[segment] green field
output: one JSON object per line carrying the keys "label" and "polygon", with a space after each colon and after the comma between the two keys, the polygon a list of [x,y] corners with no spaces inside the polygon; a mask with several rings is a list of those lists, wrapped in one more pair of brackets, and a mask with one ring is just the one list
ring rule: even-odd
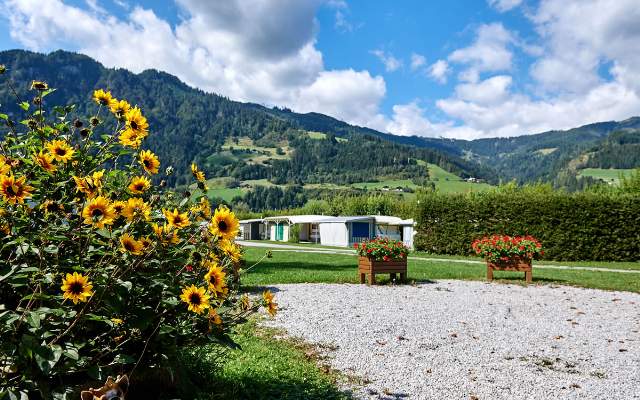
{"label": "green field", "polygon": [[484,183],[474,183],[465,181],[461,177],[449,172],[434,164],[427,164],[429,172],[429,178],[435,185],[437,190],[446,193],[451,193],[475,191],[481,191],[490,189],[494,186]]}
{"label": "green field", "polygon": [[625,176],[629,176],[634,169],[609,169],[591,168],[587,168],[580,171],[578,176],[587,176],[592,177],[596,179],[600,179],[606,182],[610,182],[613,184],[618,184],[620,180],[621,175]]}
{"label": "green field", "polygon": [[407,187],[414,189],[418,187],[412,181],[408,179],[400,180],[395,180],[392,179],[388,180],[383,180],[379,182],[369,182],[355,183],[350,186],[355,188],[368,189],[378,189],[389,188],[394,189],[400,187],[400,188]]}
{"label": "green field", "polygon": [[[311,139],[320,140],[326,139],[327,135],[325,133],[312,131],[307,131],[307,134]],[[338,142],[347,142],[348,140],[349,139],[339,137],[335,137]]]}

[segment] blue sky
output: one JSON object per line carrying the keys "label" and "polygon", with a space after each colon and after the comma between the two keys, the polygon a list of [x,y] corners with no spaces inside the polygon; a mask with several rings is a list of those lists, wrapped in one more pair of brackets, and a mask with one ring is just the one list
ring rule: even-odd
{"label": "blue sky", "polygon": [[635,28],[640,17],[640,4],[635,0],[514,0],[460,1],[272,0],[164,0],[0,0],[0,49],[23,48],[45,52],[61,48],[85,53],[110,67],[122,67],[137,72],[153,67],[174,74],[190,85],[239,100],[289,107],[299,112],[320,111],[349,122],[397,134],[467,138],[519,135],[553,129],[563,129],[597,121],[623,119],[640,114],[640,32]]}

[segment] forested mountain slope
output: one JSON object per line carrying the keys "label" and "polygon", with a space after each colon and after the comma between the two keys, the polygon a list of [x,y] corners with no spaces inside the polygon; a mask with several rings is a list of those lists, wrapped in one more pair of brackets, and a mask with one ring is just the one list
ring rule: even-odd
{"label": "forested mountain slope", "polygon": [[[21,97],[29,98],[29,84],[33,79],[45,81],[58,90],[46,98],[49,105],[78,104],[78,116],[88,116],[95,108],[89,97],[95,88],[107,88],[117,97],[139,105],[149,120],[151,133],[146,144],[161,157],[165,166],[172,164],[176,171],[169,183],[179,185],[189,181],[189,164],[195,161],[211,176],[230,176],[239,180],[264,179],[277,183],[326,182],[342,184],[370,180],[380,176],[393,176],[405,178],[422,178],[427,175],[424,163],[432,163],[461,176],[479,176],[491,181],[497,180],[491,169],[427,146],[415,147],[393,141],[394,136],[367,129],[359,128],[320,114],[298,114],[276,108],[271,109],[255,104],[232,101],[224,97],[191,88],[172,75],[153,70],[135,74],[123,69],[108,69],[89,57],[65,51],[57,51],[46,55],[22,50],[0,51],[0,64],[6,64],[8,71],[1,79],[12,79]],[[19,109],[7,86],[0,84],[1,111],[18,117]],[[241,142],[250,143],[249,147],[233,146]],[[317,136],[317,132],[327,132],[325,136]]]}

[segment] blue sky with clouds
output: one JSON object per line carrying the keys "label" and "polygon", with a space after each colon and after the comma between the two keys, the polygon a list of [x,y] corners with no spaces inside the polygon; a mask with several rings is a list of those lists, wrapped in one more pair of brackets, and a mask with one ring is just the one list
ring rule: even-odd
{"label": "blue sky with clouds", "polygon": [[274,0],[0,0],[0,49],[23,48],[45,52],[61,48],[89,54],[107,66],[128,68],[136,73],[152,67],[172,73],[190,85],[239,100],[289,107],[299,112],[320,111],[349,122],[397,134],[467,138],[516,135],[568,128],[596,121],[628,118],[640,114],[640,12],[638,0],[506,0],[468,1]]}

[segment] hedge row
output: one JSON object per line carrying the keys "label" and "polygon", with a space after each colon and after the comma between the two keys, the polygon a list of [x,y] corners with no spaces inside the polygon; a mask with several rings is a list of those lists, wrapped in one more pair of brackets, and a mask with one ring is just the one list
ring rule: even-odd
{"label": "hedge row", "polygon": [[545,250],[544,259],[555,260],[586,260],[635,261],[640,260],[640,196],[587,193],[570,194],[561,192],[507,191],[508,192],[493,191],[484,193],[454,194],[427,193],[420,196],[418,207],[418,233],[415,240],[415,249],[440,254],[465,255],[471,254],[471,242],[476,238],[495,233],[514,235],[532,235],[541,241]]}

